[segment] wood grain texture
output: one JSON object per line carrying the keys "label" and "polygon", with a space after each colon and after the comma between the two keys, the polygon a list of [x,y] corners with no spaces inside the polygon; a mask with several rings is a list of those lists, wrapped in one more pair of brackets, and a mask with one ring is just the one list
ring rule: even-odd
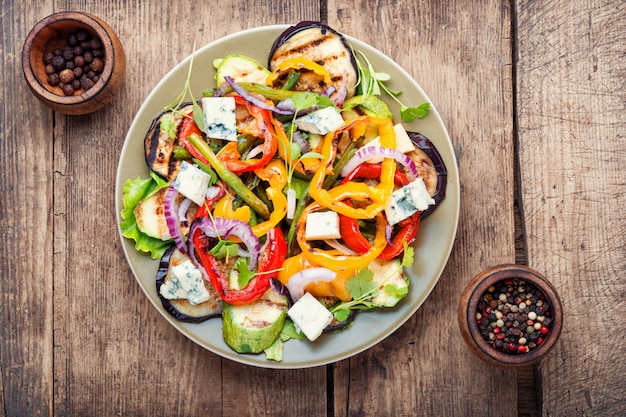
{"label": "wood grain texture", "polygon": [[610,416],[626,414],[624,374],[625,370],[626,340],[622,337],[624,326],[620,313],[626,306],[626,285],[623,278],[626,268],[624,239],[626,224],[621,208],[626,205],[626,186],[624,179],[626,124],[624,117],[626,106],[626,73],[624,65],[626,38],[626,3],[610,1],[563,1],[547,2],[520,1],[518,7],[519,62],[518,66],[519,150],[524,221],[529,264],[546,274],[560,291],[566,315],[560,343],[539,367],[542,383],[544,415],[581,415]]}
{"label": "wood grain texture", "polygon": [[0,191],[0,235],[2,239],[0,246],[0,346],[1,411],[7,415],[49,415],[52,409],[53,366],[51,345],[53,341],[52,300],[53,271],[52,254],[53,219],[51,215],[53,200],[51,131],[53,123],[51,112],[46,110],[29,91],[24,81],[21,66],[22,45],[30,29],[37,21],[33,13],[37,7],[44,12],[52,10],[45,5],[36,6],[36,2],[24,2],[20,8],[3,7],[0,18],[0,83],[2,90],[0,101]]}
{"label": "wood grain texture", "polygon": [[513,155],[510,14],[507,2],[361,1],[356,8],[352,2],[335,0],[328,3],[328,19],[331,26],[367,42],[381,50],[405,68],[425,90],[440,113],[449,131],[458,159],[461,182],[461,212],[457,241],[447,268],[431,295],[413,318],[388,339],[354,358],[337,365],[335,369],[335,412],[337,416],[357,416],[382,415],[405,416],[428,415],[448,416],[469,415],[475,416],[516,415],[516,372],[492,368],[476,358],[462,342],[455,317],[459,297],[466,284],[479,271],[494,264],[515,261],[513,194]]}
{"label": "wood grain texture", "polygon": [[[215,415],[289,415],[294,408],[308,415],[325,415],[325,369],[273,373],[240,366],[206,351],[185,338],[163,320],[140,290],[127,265],[120,246],[115,222],[114,189],[117,162],[126,132],[136,111],[156,83],[175,65],[193,51],[194,41],[198,47],[228,34],[251,27],[317,17],[318,8],[304,3],[287,3],[279,9],[270,1],[225,2],[208,10],[203,3],[177,0],[154,7],[151,3],[90,5],[89,11],[105,20],[116,30],[124,45],[128,59],[126,80],[118,97],[106,108],[92,115],[74,119],[55,114],[54,155],[55,187],[54,273],[55,373],[54,409],[57,415],[91,415],[108,414],[158,416],[210,414]],[[311,390],[300,390],[303,381],[315,381]],[[282,388],[286,394],[279,403],[271,400],[282,397],[277,391]]]}

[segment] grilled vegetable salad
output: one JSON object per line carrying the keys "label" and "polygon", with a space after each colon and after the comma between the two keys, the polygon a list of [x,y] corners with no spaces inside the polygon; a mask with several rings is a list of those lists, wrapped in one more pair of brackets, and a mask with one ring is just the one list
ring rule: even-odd
{"label": "grilled vegetable salad", "polygon": [[420,223],[445,196],[446,168],[437,150],[425,135],[406,131],[401,123],[428,116],[428,102],[413,108],[401,103],[400,121],[395,123],[382,95],[397,101],[399,97],[385,86],[388,76],[375,71],[365,56],[353,50],[342,35],[319,22],[303,22],[284,31],[272,46],[267,66],[238,53],[214,59],[216,74],[200,97],[194,97],[188,82],[180,96],[155,118],[144,139],[146,161],[151,177],[128,180],[123,192],[122,235],[135,241],[135,248],[161,261],[155,284],[165,309],[179,320],[197,323],[221,316],[224,340],[236,353],[265,353],[268,359],[281,361],[283,342],[293,337],[315,341],[322,333],[345,328],[360,310],[394,307],[407,294],[410,283],[404,268],[413,264],[413,247]]}

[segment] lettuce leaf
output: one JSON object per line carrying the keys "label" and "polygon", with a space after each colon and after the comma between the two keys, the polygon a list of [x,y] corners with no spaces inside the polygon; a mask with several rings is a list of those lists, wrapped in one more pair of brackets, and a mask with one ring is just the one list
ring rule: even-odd
{"label": "lettuce leaf", "polygon": [[134,180],[130,179],[125,183],[123,191],[123,203],[124,207],[121,212],[122,221],[120,224],[123,236],[135,241],[135,247],[138,251],[150,253],[152,259],[160,259],[163,254],[172,243],[171,241],[163,241],[159,239],[151,237],[139,230],[134,213],[135,207],[139,201],[155,192],[161,188],[169,185],[169,183],[151,171],[150,178],[146,179],[138,178]]}

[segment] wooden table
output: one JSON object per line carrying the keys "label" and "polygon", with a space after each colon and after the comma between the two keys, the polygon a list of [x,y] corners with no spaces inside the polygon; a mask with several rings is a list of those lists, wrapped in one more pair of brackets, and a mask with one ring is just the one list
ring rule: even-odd
{"label": "wooden table", "polygon": [[[0,206],[0,408],[5,416],[59,415],[64,416],[171,416],[176,415],[259,416],[403,416],[626,415],[626,343],[623,320],[626,303],[626,216],[626,150],[626,2],[606,0],[506,1],[484,0],[307,1],[245,0],[201,2],[183,0],[146,2],[42,1],[1,2],[0,80],[2,84]],[[115,218],[115,176],[123,139],[137,109],[157,82],[189,52],[195,40],[199,46],[239,30],[262,25],[320,20],[381,50],[405,68],[429,94],[447,125],[458,160],[461,182],[461,214],[457,238],[447,269],[421,310],[387,340],[352,358],[331,365],[301,370],[268,370],[241,365],[212,354],[185,338],[157,313],[134,280],[121,249]],[[462,342],[455,317],[459,294],[472,276],[490,265],[513,262],[526,263],[548,276],[561,294],[566,315],[560,342],[545,360],[532,369],[502,370],[478,361]],[[125,82],[117,98],[106,108],[87,116],[65,116],[46,109],[27,89],[21,71],[21,48],[28,31],[39,20],[54,11],[80,9],[102,17],[119,33],[129,59]]]}

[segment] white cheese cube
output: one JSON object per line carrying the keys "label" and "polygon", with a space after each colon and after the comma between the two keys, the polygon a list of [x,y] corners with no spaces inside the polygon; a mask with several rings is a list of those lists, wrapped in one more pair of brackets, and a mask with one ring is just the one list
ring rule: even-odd
{"label": "white cheese cube", "polygon": [[230,141],[237,141],[237,124],[235,111],[236,106],[234,97],[203,97],[202,103],[205,126],[205,132],[207,137],[215,139],[222,139]]}
{"label": "white cheese cube", "polygon": [[341,238],[339,219],[339,214],[333,211],[319,211],[308,214],[307,217],[305,231],[305,239],[310,240],[338,239]]}
{"label": "white cheese cube", "polygon": [[435,204],[435,202],[429,194],[423,181],[421,178],[417,178],[416,180],[401,188],[393,192],[390,200],[385,208],[385,213],[389,224],[394,225],[409,217],[418,211],[423,211],[427,209],[429,205]]}
{"label": "white cheese cube", "polygon": [[210,180],[210,176],[199,168],[183,160],[180,170],[175,179],[173,185],[176,190],[180,193],[194,202],[198,205],[202,205],[204,202],[205,196]]}
{"label": "white cheese cube", "polygon": [[[407,153],[415,150],[415,146],[411,140],[402,124],[399,123],[394,126],[394,130],[396,137],[396,150],[397,150],[403,153]],[[377,137],[363,146],[381,146],[380,137]],[[379,163],[383,161],[384,157],[376,157],[368,160],[369,163]]]}
{"label": "white cheese cube", "polygon": [[340,112],[336,108],[331,106],[332,107],[327,107],[314,111],[296,119],[296,124],[298,129],[316,134],[324,135],[342,126],[344,122]]}
{"label": "white cheese cube", "polygon": [[190,260],[186,260],[186,261],[176,266],[172,267],[172,273],[177,279],[181,289],[185,291],[187,294],[184,298],[188,299],[191,304],[194,305],[207,301],[211,296],[204,285],[204,281],[201,273],[193,264]]}
{"label": "white cheese cube", "polygon": [[287,313],[294,323],[306,336],[309,340],[314,341],[321,335],[323,330],[333,321],[333,314],[325,307],[313,296],[307,292],[289,309]]}

